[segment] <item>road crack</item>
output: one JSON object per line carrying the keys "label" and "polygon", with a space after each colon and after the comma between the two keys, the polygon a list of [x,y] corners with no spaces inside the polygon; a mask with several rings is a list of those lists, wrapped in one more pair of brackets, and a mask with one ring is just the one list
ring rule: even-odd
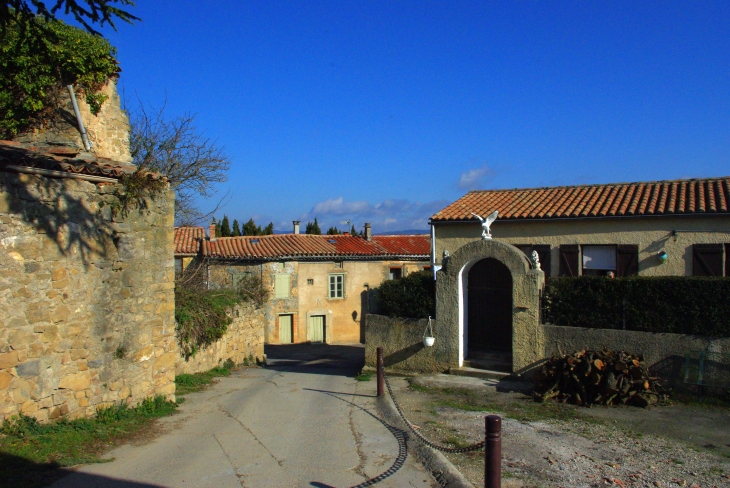
{"label": "road crack", "polygon": [[350,406],[349,411],[349,425],[355,444],[359,460],[359,464],[351,470],[367,480],[368,476],[364,470],[365,465],[367,461],[367,457],[362,449],[362,434],[359,433],[355,426],[354,416],[355,412],[354,407]]}
{"label": "road crack", "polygon": [[245,429],[264,450],[276,461],[279,466],[283,467],[283,460],[279,460],[259,438],[255,435],[253,431],[249,428],[239,419],[232,414],[226,409],[223,406],[219,405],[219,409],[222,413],[235,421]]}

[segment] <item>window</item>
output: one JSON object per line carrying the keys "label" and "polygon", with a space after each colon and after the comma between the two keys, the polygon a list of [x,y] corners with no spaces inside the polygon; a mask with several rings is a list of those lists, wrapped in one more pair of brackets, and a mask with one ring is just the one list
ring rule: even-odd
{"label": "window", "polygon": [[692,247],[692,276],[727,276],[728,267],[727,258],[728,260],[727,252],[730,251],[730,245],[726,244],[694,244]]}
{"label": "window", "polygon": [[342,269],[343,267],[343,262],[341,261],[336,261],[334,264],[334,268]]}
{"label": "window", "polygon": [[391,267],[389,270],[389,279],[392,280],[396,280],[401,278],[402,276],[402,268],[398,267]]}
{"label": "window", "polygon": [[608,246],[586,245],[582,247],[582,275],[592,275],[605,276],[611,273],[616,274],[617,267],[616,264],[616,246]]}
{"label": "window", "polygon": [[177,275],[183,271],[183,262],[182,258],[174,258],[174,270]]}
{"label": "window", "polygon": [[333,299],[344,298],[344,290],[345,274],[329,274],[329,281],[328,298]]}
{"label": "window", "polygon": [[290,280],[288,274],[275,274],[274,293],[274,298],[278,299],[282,299],[289,298],[290,292]]}
{"label": "window", "polygon": [[312,279],[307,279],[307,283],[308,285],[312,285],[314,284],[314,280]]}
{"label": "window", "polygon": [[237,270],[230,273],[231,277],[231,283],[234,288],[238,288],[244,280],[245,281],[252,274],[248,271],[241,271]]}

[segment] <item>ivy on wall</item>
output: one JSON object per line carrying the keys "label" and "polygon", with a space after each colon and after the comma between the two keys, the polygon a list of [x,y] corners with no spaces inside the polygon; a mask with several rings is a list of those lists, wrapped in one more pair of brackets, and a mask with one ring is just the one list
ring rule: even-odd
{"label": "ivy on wall", "polygon": [[[10,23],[0,38],[0,138],[11,138],[21,131],[43,126],[54,119],[57,105],[66,85],[73,84],[79,94],[84,95],[92,113],[97,114],[107,97],[99,91],[109,79],[117,75],[119,68],[115,60],[116,49],[105,39],[68,25],[61,21],[55,20],[46,21],[41,17],[35,17],[30,20]],[[42,36],[30,35],[28,33],[42,31]]]}

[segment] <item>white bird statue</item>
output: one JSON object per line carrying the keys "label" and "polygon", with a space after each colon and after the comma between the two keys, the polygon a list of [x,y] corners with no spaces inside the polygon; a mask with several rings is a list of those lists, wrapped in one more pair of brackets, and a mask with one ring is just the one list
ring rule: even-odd
{"label": "white bird statue", "polygon": [[473,215],[481,222],[482,230],[482,236],[481,234],[483,240],[491,239],[492,237],[490,230],[491,225],[498,217],[498,211],[495,211],[491,214],[485,219],[478,215],[472,212],[470,213]]}

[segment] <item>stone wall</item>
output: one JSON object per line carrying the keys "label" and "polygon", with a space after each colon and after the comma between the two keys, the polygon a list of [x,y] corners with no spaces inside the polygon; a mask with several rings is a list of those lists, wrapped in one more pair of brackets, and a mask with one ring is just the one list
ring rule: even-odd
{"label": "stone wall", "polygon": [[[81,117],[92,145],[91,152],[98,157],[106,158],[123,163],[130,163],[132,159],[129,147],[129,134],[130,130],[129,119],[125,111],[121,107],[121,101],[116,88],[115,80],[110,80],[100,91],[109,98],[102,105],[101,109],[97,115],[92,114],[85,100],[85,96],[76,95]],[[59,118],[50,126],[17,135],[14,140],[19,142],[63,144],[74,146],[83,150],[83,145],[68,91],[64,88],[61,94],[61,104],[58,108]]]}
{"label": "stone wall", "polygon": [[449,331],[444,331],[442,325],[436,320],[432,320],[432,326],[436,340],[432,347],[426,347],[423,343],[423,337],[428,323],[427,319],[416,319],[394,318],[378,315],[369,314],[366,318],[365,337],[365,366],[376,367],[376,347],[384,347],[384,365],[386,369],[395,370],[425,372],[446,372],[453,365],[450,361],[450,349],[447,342],[442,339],[449,336]]}
{"label": "stone wall", "polygon": [[114,185],[64,178],[56,179],[12,173],[0,173],[0,355],[0,420],[22,412],[43,421],[63,416],[71,418],[94,415],[98,406],[120,401],[135,404],[148,396],[159,395],[174,398],[174,374],[179,354],[175,340],[174,303],[173,218],[174,194],[170,191],[153,201],[148,201],[145,210],[131,210],[126,217],[112,212]]}
{"label": "stone wall", "polygon": [[253,359],[259,362],[263,360],[264,354],[264,329],[265,317],[264,310],[251,305],[242,305],[234,308],[231,313],[233,321],[228,327],[227,331],[221,339],[197,352],[192,358],[179,357],[176,369],[177,374],[185,373],[190,374],[207,371],[225,362],[229,359],[236,364],[240,364],[246,359]]}

